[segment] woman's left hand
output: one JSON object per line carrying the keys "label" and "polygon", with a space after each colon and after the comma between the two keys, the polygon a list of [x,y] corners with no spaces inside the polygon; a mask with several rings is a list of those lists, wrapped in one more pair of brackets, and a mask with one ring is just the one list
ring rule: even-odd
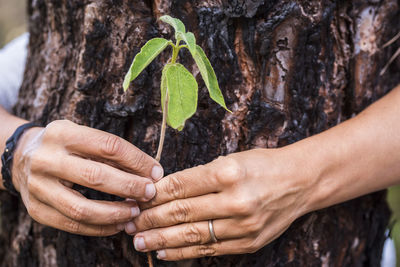
{"label": "woman's left hand", "polygon": [[[164,260],[180,260],[190,258],[228,254],[253,253],[282,234],[295,219],[309,211],[307,200],[312,184],[304,158],[300,155],[287,149],[257,149],[221,157],[208,164],[189,169],[170,175],[156,183],[157,195],[151,202],[141,204],[145,210],[133,221],[136,228],[135,234],[134,243],[136,250],[143,252],[157,250],[158,258]],[[217,242],[213,244],[209,230],[208,220],[212,220]]]}

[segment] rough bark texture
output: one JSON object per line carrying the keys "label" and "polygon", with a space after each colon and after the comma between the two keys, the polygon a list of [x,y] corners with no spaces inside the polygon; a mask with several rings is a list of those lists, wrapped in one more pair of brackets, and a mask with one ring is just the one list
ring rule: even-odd
{"label": "rough bark texture", "polygon": [[[200,83],[199,111],[188,122],[183,132],[167,131],[166,142],[162,163],[168,173],[211,161],[219,155],[259,147],[276,147],[286,145],[327,129],[353,116],[394,87],[400,81],[399,74],[400,60],[395,61],[383,76],[379,76],[380,71],[398,46],[399,42],[381,50],[382,45],[400,30],[399,0],[309,1],[281,0],[208,0],[204,1],[166,0],[139,1],[133,0],[33,0],[29,2],[30,34],[29,56],[19,102],[15,109],[17,115],[46,124],[54,120],[64,118],[123,136],[148,153],[154,154],[158,142],[161,118],[159,82],[162,63],[168,59],[168,53],[164,54],[143,73],[126,94],[121,87],[123,77],[133,57],[148,39],[157,36],[171,37],[171,29],[155,20],[163,14],[169,14],[182,19],[205,49],[215,69],[232,115],[227,113],[208,98],[204,85]],[[206,258],[183,262],[181,266],[378,266],[389,213],[382,193],[376,193],[350,202],[307,215],[299,219],[277,240],[254,254]],[[134,251],[131,238],[123,234],[108,238],[94,238],[77,236],[45,227],[32,221],[19,201],[3,193],[2,198],[0,258],[3,266],[145,266],[147,257]],[[82,189],[91,198],[113,199],[111,196]],[[191,59],[182,59],[181,62],[198,73]],[[157,262],[157,266],[173,266],[177,263]]]}

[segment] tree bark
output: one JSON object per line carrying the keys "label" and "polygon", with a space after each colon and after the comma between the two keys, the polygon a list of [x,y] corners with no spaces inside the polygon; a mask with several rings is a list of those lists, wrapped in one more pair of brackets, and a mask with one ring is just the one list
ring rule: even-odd
{"label": "tree bark", "polygon": [[[399,83],[400,59],[394,61],[381,77],[379,73],[399,45],[399,41],[383,49],[383,44],[400,31],[400,4],[398,0],[308,1],[280,0],[208,0],[204,1],[170,0],[137,1],[133,0],[31,0],[28,5],[30,39],[29,52],[24,79],[15,113],[27,119],[39,121],[44,125],[56,119],[67,119],[122,136],[151,155],[155,154],[161,125],[160,86],[161,67],[168,59],[169,51],[163,54],[142,74],[126,94],[122,89],[122,80],[134,56],[148,39],[158,36],[171,38],[171,29],[157,20],[162,14],[170,14],[183,20],[189,30],[194,32],[198,42],[204,48],[216,71],[222,90],[232,114],[226,112],[209,99],[204,84],[200,82],[199,108],[195,116],[189,120],[182,132],[167,130],[162,164],[168,173],[208,162],[220,155],[260,147],[277,147],[287,145],[325,130],[355,115]],[[383,191],[304,216],[296,221],[280,238],[253,254],[205,258],[180,262],[179,266],[379,266],[385,231],[389,215]],[[146,266],[146,255],[134,250],[131,237],[121,234],[106,238],[76,236],[40,225],[32,220],[19,200],[3,193],[1,197],[1,219],[0,252],[1,266]],[[188,53],[182,51],[179,61],[199,75]],[[99,199],[116,199],[112,196],[80,188],[87,197]],[[178,264],[156,261],[157,266],[174,266]]]}

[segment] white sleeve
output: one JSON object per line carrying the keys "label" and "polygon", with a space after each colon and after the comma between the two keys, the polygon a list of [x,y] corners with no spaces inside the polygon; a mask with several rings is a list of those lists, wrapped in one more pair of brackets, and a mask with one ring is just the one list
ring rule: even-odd
{"label": "white sleeve", "polygon": [[19,89],[21,85],[24,71],[25,67],[25,63],[27,54],[27,46],[29,38],[29,34],[25,33],[12,41],[0,50],[0,105],[9,111],[17,101]]}

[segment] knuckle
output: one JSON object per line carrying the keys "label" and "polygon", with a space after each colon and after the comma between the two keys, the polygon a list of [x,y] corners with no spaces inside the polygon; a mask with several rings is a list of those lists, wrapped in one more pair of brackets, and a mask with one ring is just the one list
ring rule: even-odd
{"label": "knuckle", "polygon": [[33,194],[37,194],[40,190],[40,187],[38,183],[37,178],[34,178],[36,177],[30,175],[27,179],[27,187],[29,192]]}
{"label": "knuckle", "polygon": [[237,215],[246,216],[251,215],[251,207],[248,205],[250,204],[247,199],[247,198],[242,197],[238,197],[234,202],[232,208],[233,213]]}
{"label": "knuckle", "polygon": [[197,247],[197,251],[196,251],[198,255],[202,257],[211,256],[215,255],[216,251],[216,250],[213,245],[201,245]]}
{"label": "knuckle", "polygon": [[174,222],[179,223],[187,222],[189,219],[189,213],[190,209],[188,205],[185,201],[175,201],[171,202],[172,209],[171,210],[171,217],[173,218]]}
{"label": "knuckle", "polygon": [[119,209],[114,210],[111,214],[112,215],[107,218],[109,218],[109,222],[110,224],[114,224],[118,223],[124,219],[124,213]]}
{"label": "knuckle", "polygon": [[82,172],[82,176],[85,181],[91,186],[98,186],[102,185],[101,173],[102,171],[100,166],[96,164],[92,163],[85,166]]}
{"label": "knuckle", "polygon": [[53,134],[60,132],[58,131],[59,125],[59,121],[53,121],[49,123],[45,128],[44,136],[46,136],[44,137],[55,135]]}
{"label": "knuckle", "polygon": [[245,170],[237,160],[233,158],[228,156],[228,157],[219,158],[217,161],[221,162],[220,166],[219,167],[216,172],[216,176],[219,181],[223,184],[227,184],[229,185],[234,184],[241,180],[242,180],[245,175]]}
{"label": "knuckle", "polygon": [[44,157],[45,153],[42,153],[38,150],[36,150],[32,152],[30,158],[30,165],[31,171],[35,173],[38,172],[43,172],[44,169],[45,171],[45,167],[48,166],[48,161],[46,157],[45,156]]}
{"label": "knuckle", "polygon": [[260,248],[261,246],[258,241],[257,239],[253,239],[255,240],[251,240],[247,241],[245,247],[246,253],[253,253],[257,252]]}
{"label": "knuckle", "polygon": [[[128,182],[124,188],[126,192],[127,197],[138,196],[139,196],[138,190],[139,191],[140,191],[142,187],[139,187],[139,183],[135,180],[132,180]],[[143,191],[142,189],[141,193]]]}
{"label": "knuckle", "polygon": [[68,212],[70,218],[74,220],[80,222],[78,221],[83,221],[87,219],[88,217],[88,212],[85,208],[78,204],[71,205]]}
{"label": "knuckle", "polygon": [[263,227],[262,223],[260,222],[262,221],[257,218],[252,218],[244,221],[242,226],[245,231],[250,235],[258,235],[261,231]]}
{"label": "knuckle", "polygon": [[130,165],[131,165],[133,169],[138,171],[143,170],[146,159],[146,154],[140,151],[138,151],[130,161]]}
{"label": "knuckle", "polygon": [[174,175],[169,178],[168,183],[167,193],[172,197],[175,199],[185,198],[185,192],[183,183],[179,178],[179,177],[180,176]]}
{"label": "knuckle", "polygon": [[102,143],[102,147],[101,149],[103,153],[109,156],[118,156],[121,151],[122,147],[122,143],[121,139],[117,136],[113,135],[107,135],[106,138],[105,142],[100,142]]}
{"label": "knuckle", "polygon": [[198,228],[193,224],[188,224],[185,228],[185,229],[182,233],[182,239],[187,243],[185,244],[193,245],[202,243],[202,236]]}
{"label": "knuckle", "polygon": [[67,220],[65,223],[65,227],[67,231],[71,233],[76,234],[80,233],[81,223],[80,223],[76,221],[71,220]]}
{"label": "knuckle", "polygon": [[159,233],[157,238],[156,240],[156,244],[157,248],[163,248],[167,247],[168,240],[167,239],[162,233]]}
{"label": "knuckle", "polygon": [[260,205],[260,200],[256,197],[258,196],[250,195],[245,193],[239,192],[237,192],[235,199],[232,204],[232,212],[235,214],[243,216],[249,216],[254,214],[256,210]]}
{"label": "knuckle", "polygon": [[148,228],[158,227],[157,220],[156,221],[155,217],[150,210],[147,210],[141,214],[142,218],[147,229]]}
{"label": "knuckle", "polygon": [[106,227],[102,225],[100,225],[98,231],[99,236],[107,236],[108,234]]}
{"label": "knuckle", "polygon": [[181,260],[185,259],[185,255],[184,254],[183,249],[179,249],[177,250],[177,254],[176,258],[177,260]]}
{"label": "knuckle", "polygon": [[30,216],[31,217],[35,220],[37,220],[38,219],[39,209],[37,205],[31,204],[26,207],[27,209],[27,211]]}
{"label": "knuckle", "polygon": [[48,124],[45,128],[43,138],[52,138],[56,137],[59,138],[63,136],[64,131],[65,127],[67,127],[71,126],[72,122],[67,120],[55,120]]}

